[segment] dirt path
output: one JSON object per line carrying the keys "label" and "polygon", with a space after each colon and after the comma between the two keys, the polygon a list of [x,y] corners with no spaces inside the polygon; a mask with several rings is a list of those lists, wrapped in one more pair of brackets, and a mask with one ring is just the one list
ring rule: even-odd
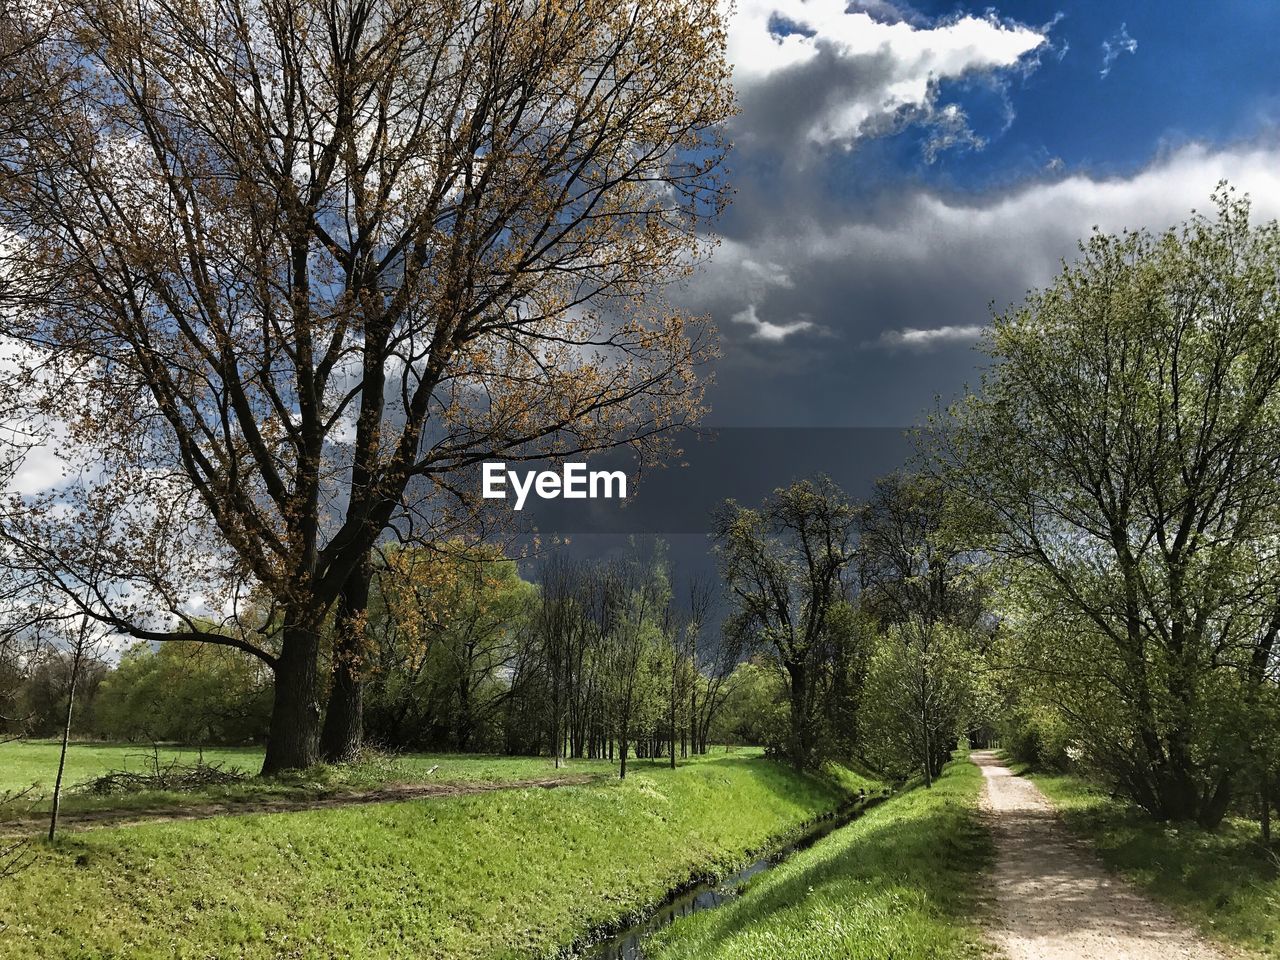
{"label": "dirt path", "polygon": [[983,810],[990,819],[997,855],[991,883],[996,908],[989,936],[1011,960],[1224,960],[1228,956],[1136,891],[1125,881],[1107,873],[1086,845],[1070,837],[1050,802],[1031,781],[1013,775],[992,752],[973,752],[972,757],[985,776]]}
{"label": "dirt path", "polygon": [[[68,829],[89,829],[126,826],[144,823],[195,820],[219,816],[290,812],[422,799],[440,798],[526,788],[552,788],[590,783],[597,778],[594,774],[581,774],[557,777],[490,783],[395,784],[366,791],[343,791],[316,797],[249,800],[238,802],[199,803],[183,806],[166,806],[153,808],[64,812],[59,819],[60,827]],[[37,828],[47,830],[48,816],[18,819],[0,823],[0,836],[21,834]]]}

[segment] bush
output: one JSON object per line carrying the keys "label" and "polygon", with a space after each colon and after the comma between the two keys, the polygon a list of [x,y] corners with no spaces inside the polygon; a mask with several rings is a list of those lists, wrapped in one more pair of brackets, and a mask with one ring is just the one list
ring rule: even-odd
{"label": "bush", "polygon": [[1031,708],[1018,712],[1006,726],[1003,738],[1006,751],[1013,760],[1026,765],[1033,770],[1051,772],[1064,772],[1070,769],[1072,763],[1070,753],[1071,739],[1067,724],[1055,713],[1045,708]]}

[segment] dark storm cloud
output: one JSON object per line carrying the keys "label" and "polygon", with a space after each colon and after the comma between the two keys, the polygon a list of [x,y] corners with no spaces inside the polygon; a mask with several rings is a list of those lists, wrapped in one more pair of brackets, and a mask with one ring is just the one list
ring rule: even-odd
{"label": "dark storm cloud", "polygon": [[[1193,145],[1163,158],[1128,179],[1096,180],[1080,176],[1028,183],[1013,190],[968,198],[946,197],[915,186],[902,188],[885,203],[843,208],[832,202],[820,217],[809,214],[813,184],[804,177],[777,180],[772,200],[777,216],[744,218],[683,296],[689,307],[712,314],[725,344],[711,395],[713,423],[732,425],[900,425],[918,421],[939,394],[945,401],[974,379],[983,359],[971,346],[992,312],[1021,301],[1029,289],[1045,285],[1095,224],[1108,231],[1144,227],[1160,230],[1186,219],[1193,207],[1204,209],[1216,182],[1224,177],[1253,193],[1258,216],[1280,215],[1280,152],[1269,145],[1216,152]],[[810,324],[782,337],[762,336],[762,324],[777,332],[800,322]],[[741,322],[748,308],[753,323]]]}

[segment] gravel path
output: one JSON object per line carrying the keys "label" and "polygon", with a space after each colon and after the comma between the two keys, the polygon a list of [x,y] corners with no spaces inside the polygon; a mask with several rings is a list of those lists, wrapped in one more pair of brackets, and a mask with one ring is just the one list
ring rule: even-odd
{"label": "gravel path", "polygon": [[989,819],[996,848],[996,860],[991,880],[995,911],[988,935],[1010,960],[1224,960],[1229,955],[1210,944],[1163,909],[1137,893],[1128,883],[1106,872],[1087,847],[1070,837],[1050,802],[1032,782],[1012,774],[991,751],[975,751],[971,757],[984,773],[983,811]]}

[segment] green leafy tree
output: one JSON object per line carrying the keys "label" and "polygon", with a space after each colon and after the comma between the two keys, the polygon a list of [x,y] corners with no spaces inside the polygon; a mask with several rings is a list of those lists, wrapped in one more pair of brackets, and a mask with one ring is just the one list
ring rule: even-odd
{"label": "green leafy tree", "polygon": [[238,651],[211,644],[189,643],[162,644],[158,649],[141,642],[123,654],[119,663],[103,680],[96,699],[96,732],[110,739],[133,741],[175,741],[188,744],[227,745],[261,741],[267,732],[271,706],[270,674],[259,661]]}
{"label": "green leafy tree", "polygon": [[897,472],[879,481],[870,502],[860,511],[858,563],[862,609],[879,625],[880,633],[870,667],[870,691],[873,719],[864,722],[880,767],[891,770],[904,760],[922,773],[927,785],[940,774],[973,703],[973,674],[984,624],[986,591],[978,557],[963,545],[957,533],[965,528],[963,512],[935,477]]}
{"label": "green leafy tree", "polygon": [[720,743],[764,746],[774,752],[784,752],[787,741],[789,726],[787,691],[785,681],[773,663],[757,658],[739,664],[728,678],[724,705],[712,724],[712,738]]}
{"label": "green leafy tree", "polygon": [[790,705],[790,733],[787,754],[797,765],[812,762],[817,742],[821,682],[831,612],[845,599],[847,570],[852,561],[856,511],[842,491],[828,478],[822,477],[779,489],[758,509],[745,508],[729,500],[715,517],[713,532],[723,574],[737,605],[729,628],[753,639],[774,657],[786,678]]}
{"label": "green leafy tree", "polygon": [[1222,819],[1242,774],[1259,761],[1250,748],[1249,711],[1273,681],[1275,642],[1280,626],[1280,565],[1274,556],[1280,518],[1280,284],[1280,226],[1250,224],[1250,204],[1223,187],[1216,195],[1216,216],[1199,216],[1163,234],[1095,235],[1050,286],[994,322],[986,344],[994,363],[979,389],[954,409],[952,430],[939,432],[950,485],[986,516],[986,547],[1006,561],[1005,576],[1024,598],[1016,613],[1026,643],[1024,666],[1043,677],[1087,759],[1155,817],[1214,825]]}

